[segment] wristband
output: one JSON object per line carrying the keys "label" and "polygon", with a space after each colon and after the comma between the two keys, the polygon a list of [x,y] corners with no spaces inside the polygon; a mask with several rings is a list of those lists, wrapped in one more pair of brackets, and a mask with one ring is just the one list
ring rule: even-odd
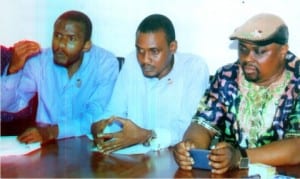
{"label": "wristband", "polygon": [[249,158],[248,158],[246,150],[242,148],[239,148],[239,149],[241,156],[239,163],[239,168],[242,169],[247,169],[249,165],[250,161],[249,163]]}
{"label": "wristband", "polygon": [[143,144],[143,145],[148,147],[149,146],[150,146],[152,141],[157,138],[157,136],[154,130],[151,130],[151,135]]}

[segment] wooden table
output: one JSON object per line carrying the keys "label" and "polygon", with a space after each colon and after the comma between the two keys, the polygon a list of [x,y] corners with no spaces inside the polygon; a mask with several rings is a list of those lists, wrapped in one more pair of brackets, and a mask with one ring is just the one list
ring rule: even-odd
{"label": "wooden table", "polygon": [[[238,178],[247,176],[247,170],[237,170],[229,172],[224,175],[214,175],[209,171],[196,169],[191,171],[180,170],[174,160],[171,151],[168,149],[158,152],[151,152],[145,155],[120,155],[114,154],[109,156],[105,156],[97,152],[92,152],[93,143],[85,136],[82,137],[59,140],[44,146],[39,150],[33,152],[27,155],[19,156],[1,157],[1,177],[18,177],[27,178],[36,177],[41,178],[76,177],[87,178],[112,177],[116,178],[123,177],[132,177],[155,178],[153,177],[166,178],[195,177],[199,178],[220,177],[231,177]],[[300,177],[300,165],[295,166],[289,166],[277,168],[280,173],[291,176]]]}

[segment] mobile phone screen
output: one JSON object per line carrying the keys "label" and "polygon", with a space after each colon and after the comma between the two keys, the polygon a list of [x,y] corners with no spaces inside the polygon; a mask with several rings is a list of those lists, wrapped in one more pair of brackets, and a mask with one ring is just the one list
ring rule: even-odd
{"label": "mobile phone screen", "polygon": [[191,156],[194,160],[195,164],[194,162],[193,168],[196,168],[210,170],[211,168],[212,167],[208,164],[209,162],[209,161],[208,157],[207,157],[210,152],[210,150],[200,149],[191,149],[189,152]]}

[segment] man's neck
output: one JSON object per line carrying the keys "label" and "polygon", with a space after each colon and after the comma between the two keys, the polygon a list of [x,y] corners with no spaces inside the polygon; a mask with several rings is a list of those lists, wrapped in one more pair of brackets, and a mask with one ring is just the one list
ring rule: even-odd
{"label": "man's neck", "polygon": [[172,57],[170,64],[161,72],[161,73],[158,77],[159,80],[166,76],[168,74],[169,74],[172,69],[174,65],[174,60],[175,62],[174,58],[175,58],[173,54]]}
{"label": "man's neck", "polygon": [[67,67],[69,79],[70,79],[79,68],[82,63],[83,59],[82,57],[81,59],[77,61],[68,67]]}
{"label": "man's neck", "polygon": [[283,69],[280,69],[278,73],[272,76],[272,77],[265,81],[259,82],[254,83],[259,86],[269,87],[271,85],[279,80],[282,76],[285,70],[285,68],[281,68]]}

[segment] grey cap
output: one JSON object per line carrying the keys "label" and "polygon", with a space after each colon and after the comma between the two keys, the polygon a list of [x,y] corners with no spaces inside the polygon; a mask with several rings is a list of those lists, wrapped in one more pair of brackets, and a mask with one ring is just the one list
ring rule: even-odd
{"label": "grey cap", "polygon": [[275,15],[266,13],[262,13],[254,16],[247,21],[241,26],[236,29],[230,37],[231,40],[236,40],[234,39],[248,41],[256,43],[266,44],[273,43],[273,42],[281,44],[286,44],[288,41],[289,32],[288,34],[288,28],[283,20],[279,17]]}

